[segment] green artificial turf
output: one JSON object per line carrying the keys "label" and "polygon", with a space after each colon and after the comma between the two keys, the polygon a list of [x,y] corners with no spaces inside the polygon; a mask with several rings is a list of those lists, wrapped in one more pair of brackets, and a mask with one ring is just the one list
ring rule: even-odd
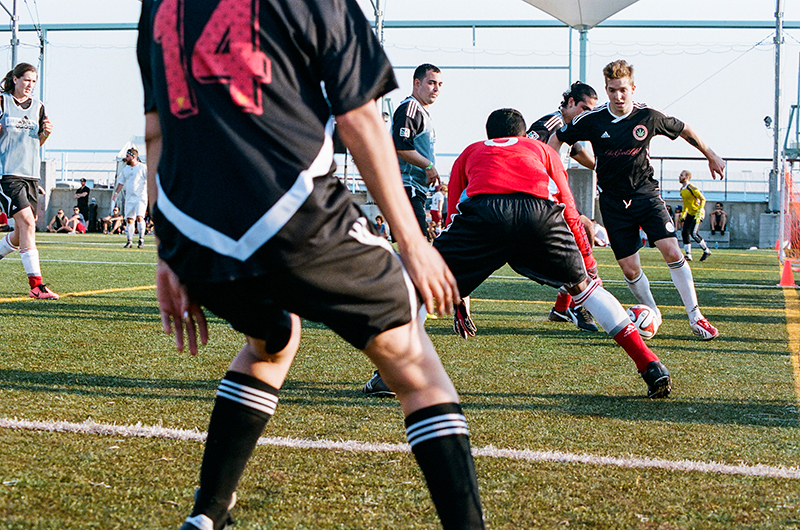
{"label": "green artificial turf", "polygon": [[[546,321],[556,293],[502,268],[473,294],[473,315],[479,334],[466,342],[453,334],[449,317],[429,320],[426,326],[462,398],[474,448],[553,451],[576,455],[787,468],[800,466],[798,387],[790,356],[790,330],[799,323],[788,311],[784,290],[775,287],[781,271],[773,251],[717,250],[708,261],[692,263],[701,309],[720,330],[720,338],[704,343],[691,334],[684,309],[658,251],[644,248],[640,256],[665,320],[657,336],[647,343],[674,375],[674,393],[666,400],[649,400],[633,363],[608,335],[582,333],[573,326]],[[0,261],[0,418],[149,426],[205,431],[217,384],[243,340],[222,321],[210,317],[211,340],[196,357],[176,352],[170,337],[162,333],[155,301],[153,248],[123,250],[120,236],[38,235],[44,278],[63,297],[58,301],[29,300],[22,265],[13,255]],[[763,477],[579,463],[515,460],[498,456],[477,456],[476,464],[488,528],[547,528],[800,528],[800,479]],[[30,431],[0,428],[0,529],[76,528],[177,528],[190,509],[202,454],[201,441]],[[411,454],[292,448],[259,445],[239,489],[236,529],[353,529],[438,528],[438,520]],[[301,347],[264,436],[320,440],[405,444],[402,414],[396,400],[364,398],[360,389],[373,370],[366,358],[323,326],[305,321]],[[605,287],[627,307],[635,303],[609,250],[596,251]]]}

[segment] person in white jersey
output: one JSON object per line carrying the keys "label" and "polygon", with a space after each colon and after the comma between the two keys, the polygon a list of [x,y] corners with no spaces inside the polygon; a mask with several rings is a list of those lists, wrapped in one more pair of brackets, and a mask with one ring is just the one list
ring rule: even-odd
{"label": "person in white jersey", "polygon": [[[120,173],[116,189],[112,195],[112,201],[116,201],[118,194],[126,187],[125,209],[127,242],[123,248],[131,248],[134,231],[138,229],[138,248],[142,248],[144,243],[144,236],[146,229],[144,221],[148,200],[146,181],[147,177],[147,166],[139,160],[138,150],[133,147],[127,150],[124,160],[126,165]],[[137,223],[134,228],[134,218]]]}
{"label": "person in white jersey", "polygon": [[0,97],[0,166],[2,170],[0,181],[0,200],[2,207],[15,221],[14,230],[0,240],[0,259],[18,249],[30,286],[29,297],[40,299],[59,299],[58,295],[43,284],[38,251],[35,239],[38,194],[45,192],[39,185],[41,167],[40,148],[52,132],[52,125],[47,117],[42,102],[31,97],[39,75],[34,67],[26,63],[20,63],[8,72],[2,82],[2,93]]}

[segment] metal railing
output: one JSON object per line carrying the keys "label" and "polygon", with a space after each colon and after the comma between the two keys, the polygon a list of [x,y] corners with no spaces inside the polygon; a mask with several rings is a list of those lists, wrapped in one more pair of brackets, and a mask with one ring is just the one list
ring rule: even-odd
{"label": "metal railing", "polygon": [[[679,173],[685,169],[693,173],[692,182],[701,189],[709,201],[747,202],[766,201],[768,197],[769,177],[772,161],[768,158],[726,158],[725,180],[711,180],[706,160],[701,157],[652,157],[651,161],[665,199],[679,199],[680,193]],[[84,177],[92,186],[113,186],[117,168],[116,150],[67,149],[63,150],[47,150],[45,157],[55,163],[56,183],[73,185]],[[351,157],[347,155],[334,155],[337,166],[336,175],[353,193],[364,192],[366,188]],[[444,181],[449,180],[449,171],[458,153],[438,153],[437,164]]]}

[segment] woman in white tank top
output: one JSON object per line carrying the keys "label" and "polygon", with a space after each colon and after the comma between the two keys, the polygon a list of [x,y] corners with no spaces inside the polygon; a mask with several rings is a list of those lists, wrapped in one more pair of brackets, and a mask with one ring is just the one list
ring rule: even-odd
{"label": "woman in white tank top", "polygon": [[36,211],[38,204],[38,193],[45,193],[39,185],[40,161],[39,148],[48,138],[53,128],[44,111],[43,103],[31,97],[38,78],[37,70],[30,64],[21,63],[7,73],[2,83],[0,126],[0,202],[7,214],[13,217],[15,222],[14,230],[0,240],[0,259],[18,249],[30,286],[29,297],[43,299],[58,299],[58,295],[44,285],[35,238]]}

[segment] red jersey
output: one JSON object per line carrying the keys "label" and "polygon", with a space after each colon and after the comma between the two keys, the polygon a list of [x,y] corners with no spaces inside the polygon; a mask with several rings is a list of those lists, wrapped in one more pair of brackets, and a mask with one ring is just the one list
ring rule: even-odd
{"label": "red jersey", "polygon": [[574,236],[588,269],[596,264],[568,184],[568,178],[558,153],[542,142],[526,137],[499,138],[473,143],[465,149],[452,166],[448,188],[448,209],[446,222],[449,223],[457,212],[458,203],[466,198],[484,194],[501,194],[524,193],[565,205],[564,217]]}

